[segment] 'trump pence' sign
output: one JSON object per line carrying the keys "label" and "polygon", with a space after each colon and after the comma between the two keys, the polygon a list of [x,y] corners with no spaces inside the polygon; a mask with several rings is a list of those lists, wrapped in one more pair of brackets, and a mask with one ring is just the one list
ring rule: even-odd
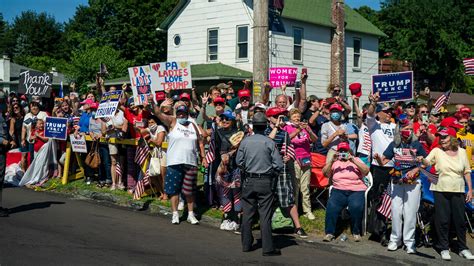
{"label": "'trump pence' sign", "polygon": [[294,67],[273,67],[275,68],[270,68],[269,73],[269,77],[270,83],[272,87],[279,87],[283,85],[291,86],[295,86],[295,82],[297,77],[298,69]]}
{"label": "'trump pence' sign", "polygon": [[96,118],[103,118],[112,117],[115,115],[122,92],[123,91],[111,91],[103,94],[102,98],[96,113]]}
{"label": "'trump pence' sign", "polygon": [[152,83],[150,67],[149,65],[144,65],[146,66],[140,66],[128,68],[131,84],[133,95],[136,96],[140,94],[150,94],[152,91]]}
{"label": "'trump pence' sign", "polygon": [[153,87],[156,91],[162,91],[166,89],[175,90],[191,88],[192,86],[192,80],[190,64],[187,62],[180,62],[173,61],[169,62],[165,62],[155,63],[150,64],[152,73]]}
{"label": "'trump pence' sign", "polygon": [[28,95],[32,95],[44,97],[50,97],[52,87],[53,75],[50,73],[46,73],[30,70],[21,70],[20,77],[18,92],[23,93]]}
{"label": "'trump pence' sign", "polygon": [[50,117],[46,117],[45,126],[45,137],[50,138],[61,140],[66,140],[67,136],[67,127],[68,119],[66,118]]}
{"label": "'trump pence' sign", "polygon": [[402,72],[382,74],[372,76],[372,89],[373,93],[379,92],[380,96],[379,102],[398,101],[402,101],[411,100],[413,97],[413,71],[408,71],[406,72]]}

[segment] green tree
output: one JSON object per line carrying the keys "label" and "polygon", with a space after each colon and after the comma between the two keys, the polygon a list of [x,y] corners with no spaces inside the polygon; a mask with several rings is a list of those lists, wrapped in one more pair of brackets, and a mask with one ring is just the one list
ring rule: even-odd
{"label": "green tree", "polygon": [[89,0],[89,6],[81,6],[76,9],[76,13],[73,19],[69,21],[65,27],[67,41],[70,47],[77,47],[82,41],[93,38],[98,40],[101,45],[107,45],[112,47],[119,52],[122,57],[129,60],[133,60],[138,64],[143,64],[166,59],[166,33],[160,32],[156,30],[159,25],[177,4],[178,0],[162,0],[140,1],[114,0]]}
{"label": "green tree", "polygon": [[67,77],[75,82],[80,88],[84,89],[87,84],[95,81],[96,73],[98,72],[100,63],[105,63],[106,65],[111,79],[125,76],[127,73],[127,68],[133,65],[134,61],[123,59],[118,51],[109,46],[98,46],[95,40],[91,40],[72,52],[70,63],[66,72]]}
{"label": "green tree", "polygon": [[28,56],[48,56],[54,58],[59,58],[64,57],[63,51],[60,50],[63,31],[61,24],[56,22],[54,18],[44,13],[38,14],[32,11],[27,11],[22,13],[14,19],[14,21],[9,30],[9,35],[15,42],[9,53],[14,56],[13,59],[18,63],[26,63]]}
{"label": "green tree", "polygon": [[9,27],[8,23],[4,20],[3,16],[0,12],[0,52],[3,56],[3,54],[8,54],[9,50],[9,47],[11,47],[13,42],[13,41],[10,35],[9,34]]}

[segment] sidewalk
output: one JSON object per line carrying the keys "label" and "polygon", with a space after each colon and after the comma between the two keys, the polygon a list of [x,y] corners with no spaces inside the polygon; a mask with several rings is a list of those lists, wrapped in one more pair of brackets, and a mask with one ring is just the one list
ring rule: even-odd
{"label": "sidewalk", "polygon": [[[393,260],[394,264],[445,265],[450,262],[442,261],[434,249],[422,247],[418,248],[418,254],[409,255],[402,249],[392,252],[387,251],[385,247],[376,242],[369,241],[367,235],[363,237],[362,241],[358,243],[353,242],[352,237],[345,241],[341,241],[340,237],[330,243],[326,243],[322,241],[321,223],[320,219],[324,212],[316,211],[317,221],[312,223],[302,218],[302,222],[309,235],[308,239],[293,238],[299,245],[308,245],[320,249],[330,250],[336,253],[342,252],[366,257],[383,258]],[[169,202],[162,202],[156,199],[149,197],[145,197],[140,200],[133,200],[131,195],[124,191],[112,191],[92,185],[87,185],[81,180],[70,183],[66,185],[61,185],[58,181],[54,180],[49,182],[45,185],[45,189],[36,189],[40,191],[49,191],[54,193],[58,193],[82,200],[92,200],[98,203],[123,207],[135,211],[145,212],[151,215],[159,215],[171,217],[171,212]],[[201,224],[204,225],[219,228],[221,220],[221,212],[217,210],[205,208],[199,206],[197,211]],[[458,256],[457,254],[451,253],[452,260],[451,263],[458,265],[472,265],[473,261],[468,261]],[[468,235],[467,237],[468,245],[471,249],[474,249],[474,240]],[[223,231],[221,233],[232,233]]]}

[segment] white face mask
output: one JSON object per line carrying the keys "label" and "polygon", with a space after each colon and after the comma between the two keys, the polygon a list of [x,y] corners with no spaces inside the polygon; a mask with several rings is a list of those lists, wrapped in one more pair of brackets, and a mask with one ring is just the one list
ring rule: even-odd
{"label": "white face mask", "polygon": [[150,131],[155,132],[157,129],[157,125],[155,124],[150,126],[149,127]]}
{"label": "white face mask", "polygon": [[188,122],[188,118],[177,118],[177,122],[182,125],[184,125]]}

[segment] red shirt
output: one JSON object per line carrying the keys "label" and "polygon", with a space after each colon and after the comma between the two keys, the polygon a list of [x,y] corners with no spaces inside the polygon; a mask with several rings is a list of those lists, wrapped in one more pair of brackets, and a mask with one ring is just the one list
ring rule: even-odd
{"label": "red shirt", "polygon": [[[437,138],[429,145],[428,141],[428,137],[427,134],[421,134],[418,139],[419,141],[422,145],[426,152],[427,153],[428,153],[435,147],[437,147]],[[420,122],[414,122],[413,125],[413,129],[415,134],[418,134],[421,125]],[[429,124],[428,127],[429,132],[434,135],[437,133],[437,129],[435,125],[431,124]]]}
{"label": "red shirt", "polygon": [[[34,151],[37,152],[41,149],[40,148],[46,143],[44,141],[37,137],[35,140],[34,145]],[[36,132],[38,132],[38,135],[41,135],[39,136],[44,137],[44,130],[41,131],[37,130],[33,130],[31,134],[31,137],[34,137]]]}
{"label": "red shirt", "polygon": [[125,108],[124,115],[125,117],[131,125],[130,128],[131,137],[137,139],[139,139],[141,135],[140,134],[140,133],[135,131],[134,124],[138,122],[143,122],[142,126],[137,126],[140,128],[144,128],[145,126],[143,119],[148,119],[151,115],[149,111],[145,110],[144,110],[140,113],[136,114],[132,113],[129,108]]}

